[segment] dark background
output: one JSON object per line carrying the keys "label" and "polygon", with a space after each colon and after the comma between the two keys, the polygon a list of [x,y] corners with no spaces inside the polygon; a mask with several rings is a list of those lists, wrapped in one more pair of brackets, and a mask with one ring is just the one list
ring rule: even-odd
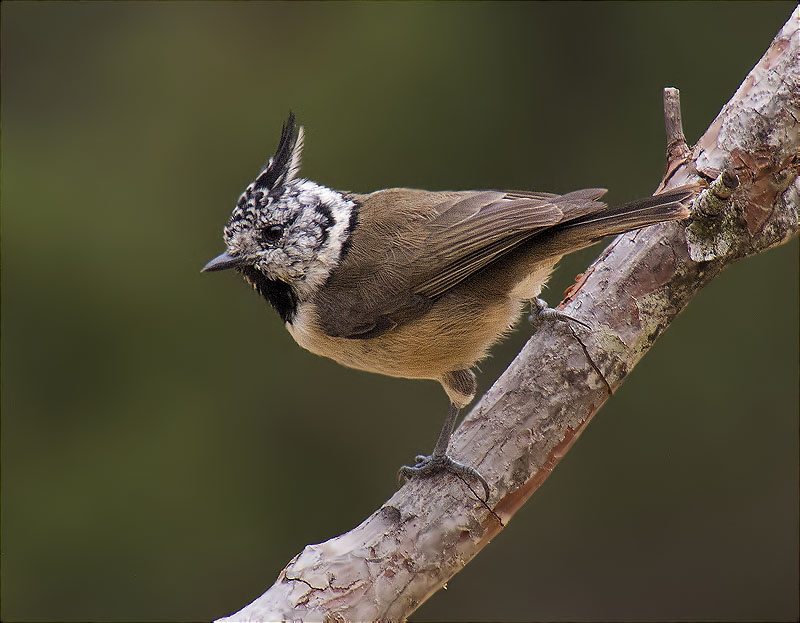
{"label": "dark background", "polygon": [[[757,61],[794,8],[790,3],[548,4],[2,3],[2,620],[210,620],[233,612],[263,592],[295,552],[353,527],[392,494],[397,466],[432,447],[446,408],[444,393],[432,382],[391,379],[345,369],[297,348],[274,313],[233,274],[200,274],[199,267],[222,250],[221,230],[238,195],[272,152],[289,107],[307,127],[304,175],[334,188],[364,191],[399,185],[432,189],[519,188],[561,192],[588,186],[608,186],[612,203],[650,194],[663,173],[662,86],[681,88],[686,136],[694,143]],[[797,241],[734,266],[700,294],[635,371],[540,490],[496,541],[414,615],[413,620],[795,620],[798,616],[798,246]],[[487,389],[531,332],[525,324],[482,367],[480,391]],[[545,295],[551,303],[598,252],[596,247],[563,262]]]}

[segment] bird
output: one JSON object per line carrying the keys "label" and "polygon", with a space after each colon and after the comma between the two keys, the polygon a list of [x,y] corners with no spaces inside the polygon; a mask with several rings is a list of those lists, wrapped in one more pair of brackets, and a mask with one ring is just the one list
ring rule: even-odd
{"label": "bird", "polygon": [[474,399],[476,392],[475,366],[518,321],[526,304],[530,304],[532,321],[544,318],[589,325],[549,307],[539,296],[553,268],[564,255],[586,247],[603,238],[666,221],[688,219],[693,187],[683,187],[611,208],[600,200],[607,190],[594,187],[561,194],[520,190],[430,191],[395,187],[366,194],[335,190],[299,176],[305,132],[290,111],[275,152],[238,199],[224,231],[225,251],[204,265],[202,272],[235,269],[277,312],[297,345],[348,367],[396,377],[438,380],[451,402],[432,454],[417,456],[414,464],[400,467],[400,480],[429,476],[445,471],[479,481],[488,502],[491,489],[479,471],[450,457],[446,451],[460,411]]}

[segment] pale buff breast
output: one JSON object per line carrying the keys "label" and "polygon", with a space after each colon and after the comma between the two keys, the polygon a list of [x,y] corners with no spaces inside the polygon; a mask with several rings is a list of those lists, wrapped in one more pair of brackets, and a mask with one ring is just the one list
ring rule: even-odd
{"label": "pale buff breast", "polygon": [[[469,297],[443,297],[426,313],[414,321],[392,329],[377,337],[368,339],[333,338],[320,331],[315,321],[316,311],[312,303],[301,304],[292,324],[287,324],[287,328],[298,344],[313,353],[330,358],[345,366],[397,377],[439,380],[448,372],[470,368],[478,361],[486,356],[488,348],[513,326],[520,314],[523,302],[505,296],[489,304]],[[473,313],[476,307],[483,310],[480,314]]]}

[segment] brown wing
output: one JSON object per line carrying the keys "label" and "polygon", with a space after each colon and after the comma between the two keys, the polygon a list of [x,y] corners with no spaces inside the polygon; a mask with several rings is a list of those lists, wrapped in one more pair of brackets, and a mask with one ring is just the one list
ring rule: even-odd
{"label": "brown wing", "polygon": [[429,222],[425,249],[426,255],[435,259],[427,276],[421,278],[413,286],[415,292],[429,298],[435,298],[487,265],[536,232],[563,221],[564,214],[551,198],[516,196],[496,191],[485,191],[442,203],[436,206],[437,215]]}
{"label": "brown wing", "polygon": [[391,189],[355,198],[360,203],[359,220],[349,251],[315,299],[322,329],[333,337],[365,338],[374,337],[420,314],[430,306],[436,298],[502,256],[537,232],[602,208],[604,204],[594,201],[606,191],[594,188],[562,196],[521,191],[432,192],[403,189]]}

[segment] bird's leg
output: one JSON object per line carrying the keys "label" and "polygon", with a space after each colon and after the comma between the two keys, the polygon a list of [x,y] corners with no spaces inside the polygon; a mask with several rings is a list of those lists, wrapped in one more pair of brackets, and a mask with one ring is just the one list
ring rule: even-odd
{"label": "bird's leg", "polygon": [[531,324],[536,329],[544,322],[551,320],[556,320],[566,322],[574,322],[587,328],[591,329],[590,325],[567,314],[559,310],[549,307],[543,299],[537,297],[531,300],[531,310],[528,319]]}
{"label": "bird's leg", "polygon": [[484,502],[488,501],[490,493],[489,487],[486,481],[478,471],[449,457],[446,453],[459,413],[459,409],[451,403],[443,426],[433,451],[432,455],[417,455],[415,459],[417,463],[413,466],[402,466],[397,474],[401,480],[432,475],[445,470],[463,477],[473,478],[480,482],[484,490],[485,496]]}

